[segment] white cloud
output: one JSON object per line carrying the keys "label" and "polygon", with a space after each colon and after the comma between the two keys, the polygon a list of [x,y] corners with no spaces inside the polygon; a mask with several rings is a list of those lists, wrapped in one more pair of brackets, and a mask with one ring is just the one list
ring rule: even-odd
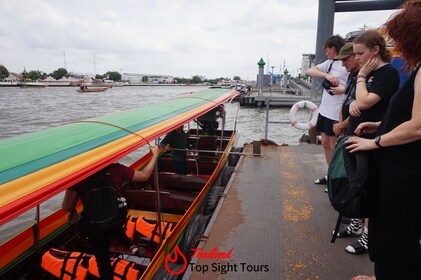
{"label": "white cloud", "polygon": [[[291,73],[300,67],[302,53],[314,53],[317,28],[318,0],[271,0],[263,1],[251,0],[211,1],[169,0],[111,1],[15,0],[0,3],[0,64],[4,64],[10,71],[39,70],[50,72],[64,65],[64,51],[66,60],[67,70],[75,72],[94,72],[94,55],[97,74],[112,70],[125,72],[167,74],[186,77],[197,74],[209,77],[231,77],[236,75],[254,80],[257,73],[257,63],[261,57],[278,71],[284,62]],[[335,33],[345,36],[347,32],[356,30],[365,25],[376,27],[382,24],[393,11],[341,13],[335,15]]]}

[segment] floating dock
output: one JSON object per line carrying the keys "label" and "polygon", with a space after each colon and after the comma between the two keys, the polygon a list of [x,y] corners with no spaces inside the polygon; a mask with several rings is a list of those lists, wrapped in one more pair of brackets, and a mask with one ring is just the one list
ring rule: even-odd
{"label": "floating dock", "polygon": [[[206,258],[192,258],[183,279],[292,279],[349,279],[359,274],[374,275],[374,270],[367,254],[357,256],[346,253],[343,248],[357,240],[357,238],[338,239],[333,245],[330,240],[338,216],[331,206],[327,195],[324,190],[326,186],[314,184],[314,180],[325,175],[327,170],[323,150],[320,145],[302,144],[298,146],[279,146],[275,145],[261,146],[262,156],[242,156],[209,224],[198,247],[204,252],[221,252],[220,257]],[[247,144],[244,153],[252,153],[252,144]]]}
{"label": "floating dock", "polygon": [[277,93],[269,94],[265,93],[265,94],[261,96],[253,95],[245,95],[240,97],[240,106],[252,106],[256,107],[271,106],[281,106],[290,107],[296,103],[303,100],[306,101],[313,101],[311,96],[299,96],[286,94],[286,95],[281,94]]}

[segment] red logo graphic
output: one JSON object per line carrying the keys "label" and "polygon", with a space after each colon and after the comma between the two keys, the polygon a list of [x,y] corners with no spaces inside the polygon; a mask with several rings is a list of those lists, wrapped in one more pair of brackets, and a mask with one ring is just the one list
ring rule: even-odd
{"label": "red logo graphic", "polygon": [[[174,249],[173,256],[172,258],[170,253],[167,254],[167,255],[164,262],[165,269],[171,274],[173,275],[177,275],[181,274],[186,270],[188,262],[186,257],[181,251],[178,246],[177,244]],[[177,263],[179,257],[182,259],[183,265],[182,269],[178,270],[179,271],[174,271],[169,267],[169,263]]]}

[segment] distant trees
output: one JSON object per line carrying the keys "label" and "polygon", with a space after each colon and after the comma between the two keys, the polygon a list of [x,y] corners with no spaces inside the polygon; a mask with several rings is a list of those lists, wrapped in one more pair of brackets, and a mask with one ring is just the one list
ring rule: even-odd
{"label": "distant trees", "polygon": [[8,77],[9,76],[9,72],[6,67],[1,64],[0,65],[0,80],[2,80]]}
{"label": "distant trees", "polygon": [[29,80],[33,81],[42,80],[46,78],[47,74],[38,70],[32,70],[28,72],[24,71],[22,74],[24,80]]}
{"label": "distant trees", "polygon": [[142,82],[145,83],[147,83],[149,79],[147,76],[143,76],[142,78]]}
{"label": "distant trees", "polygon": [[196,75],[192,77],[191,82],[191,83],[195,84],[199,84],[202,83],[202,79],[197,75]]}
{"label": "distant trees", "polygon": [[56,70],[52,72],[54,73],[50,73],[49,76],[50,76],[56,79],[56,80],[60,80],[62,78],[66,76],[67,78],[68,73],[66,69],[64,68],[59,68]]}
{"label": "distant trees", "polygon": [[241,77],[239,76],[235,76],[234,75],[233,80],[237,81],[241,80]]}
{"label": "distant trees", "polygon": [[109,71],[104,75],[107,75],[109,80],[116,81],[121,81],[122,77],[120,73],[115,71]]}

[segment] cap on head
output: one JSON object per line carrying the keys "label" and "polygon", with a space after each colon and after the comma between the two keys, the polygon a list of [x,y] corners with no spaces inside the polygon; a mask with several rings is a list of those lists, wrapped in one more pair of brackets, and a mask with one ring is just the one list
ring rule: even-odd
{"label": "cap on head", "polygon": [[338,55],[335,58],[334,56],[334,60],[342,60],[349,57],[350,56],[354,54],[353,49],[353,44],[351,41],[350,43],[346,43],[340,50]]}

